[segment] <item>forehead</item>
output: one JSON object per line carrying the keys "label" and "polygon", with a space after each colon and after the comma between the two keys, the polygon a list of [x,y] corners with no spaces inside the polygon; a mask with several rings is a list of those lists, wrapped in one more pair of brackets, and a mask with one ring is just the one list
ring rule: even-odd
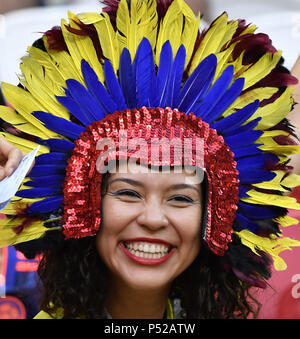
{"label": "forehead", "polygon": [[203,173],[202,169],[197,169],[189,167],[180,166],[176,167],[156,167],[142,164],[132,163],[128,163],[124,164],[119,164],[113,168],[110,174],[110,181],[119,178],[127,178],[142,182],[143,183],[149,183],[153,185],[157,184],[162,185],[174,184],[183,183],[199,187],[203,180]]}

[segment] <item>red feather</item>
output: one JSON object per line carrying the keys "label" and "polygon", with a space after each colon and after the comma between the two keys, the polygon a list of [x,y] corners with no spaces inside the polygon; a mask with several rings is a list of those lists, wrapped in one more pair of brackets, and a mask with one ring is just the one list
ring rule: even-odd
{"label": "red feather", "polygon": [[49,45],[49,49],[51,50],[62,51],[68,51],[68,49],[64,40],[64,38],[60,26],[56,26],[44,33],[47,37],[47,40]]}

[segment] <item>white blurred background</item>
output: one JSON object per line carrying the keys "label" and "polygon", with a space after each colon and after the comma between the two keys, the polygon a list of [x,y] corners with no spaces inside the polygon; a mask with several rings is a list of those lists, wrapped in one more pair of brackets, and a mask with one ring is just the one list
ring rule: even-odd
{"label": "white blurred background", "polygon": [[[42,33],[50,29],[54,26],[59,25],[62,18],[68,19],[67,11],[70,10],[74,13],[101,11],[102,6],[98,0],[69,0],[65,1],[59,0],[43,0],[49,5],[29,7],[29,4],[34,5],[38,0],[0,0],[0,81],[8,82],[12,84],[18,84],[18,78],[20,58],[26,54],[27,47],[42,36]],[[20,8],[22,1],[26,7],[13,10],[13,3]]]}

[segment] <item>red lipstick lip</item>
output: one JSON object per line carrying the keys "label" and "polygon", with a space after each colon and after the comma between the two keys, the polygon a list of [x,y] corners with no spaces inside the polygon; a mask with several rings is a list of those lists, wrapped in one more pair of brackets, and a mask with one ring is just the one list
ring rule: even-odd
{"label": "red lipstick lip", "polygon": [[171,248],[173,249],[166,255],[160,258],[156,259],[143,258],[141,257],[136,256],[129,251],[121,241],[120,245],[126,255],[134,262],[138,264],[150,266],[155,266],[159,265],[163,263],[167,260],[173,255],[175,248]]}

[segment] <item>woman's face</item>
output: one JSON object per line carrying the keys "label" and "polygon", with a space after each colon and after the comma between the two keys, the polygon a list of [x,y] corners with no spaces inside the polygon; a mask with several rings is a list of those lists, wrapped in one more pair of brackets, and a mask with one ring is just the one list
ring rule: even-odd
{"label": "woman's face", "polygon": [[126,284],[132,288],[141,290],[150,289],[165,288],[191,264],[199,253],[201,240],[200,239],[202,210],[202,197],[201,184],[187,183],[187,179],[192,175],[185,173],[158,173],[136,173],[137,169],[132,166],[127,173],[117,173],[111,174],[108,180],[108,187],[107,192],[102,199],[102,208],[103,216],[102,225],[96,239],[97,249],[103,261],[110,271],[115,282]]}

